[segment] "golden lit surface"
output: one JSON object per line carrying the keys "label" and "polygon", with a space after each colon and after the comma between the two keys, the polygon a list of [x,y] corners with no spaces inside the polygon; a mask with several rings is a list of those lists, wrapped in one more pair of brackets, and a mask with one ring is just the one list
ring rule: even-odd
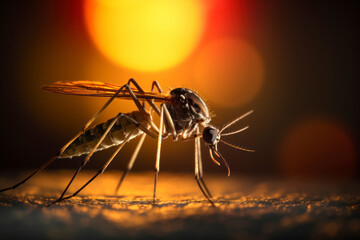
{"label": "golden lit surface", "polygon": [[[286,237],[289,232],[298,232],[298,237],[320,239],[326,237],[360,237],[359,183],[333,184],[326,184],[318,182],[300,183],[232,176],[228,178],[223,175],[206,174],[205,178],[213,194],[217,208],[210,207],[208,202],[204,199],[193,178],[193,174],[159,173],[158,200],[156,205],[152,205],[153,173],[132,173],[126,178],[119,195],[115,196],[113,192],[121,173],[120,171],[110,171],[101,176],[86,188],[79,196],[52,207],[43,207],[58,196],[74,171],[46,171],[41,173],[25,185],[15,191],[0,194],[0,228],[2,237],[15,237],[66,238],[112,238],[116,237],[133,238],[159,237],[166,238],[183,238],[184,236],[218,238],[253,238],[257,239]],[[2,172],[0,180],[2,185],[8,185],[19,179],[12,174]],[[95,173],[85,171],[76,183],[72,191]]]}
{"label": "golden lit surface", "polygon": [[347,131],[339,123],[324,119],[315,119],[303,122],[290,131],[290,133],[285,138],[284,143],[282,148],[281,159],[283,170],[286,176],[298,178],[323,178],[346,179],[351,178],[356,169],[356,165],[355,148]]}
{"label": "golden lit surface", "polygon": [[260,90],[264,80],[264,68],[261,56],[251,44],[236,38],[220,38],[209,43],[202,49],[196,61],[194,70],[197,85],[202,86],[202,94],[208,100],[224,107],[231,107],[243,105],[256,97]]}
{"label": "golden lit surface", "polygon": [[164,0],[150,1],[138,1],[95,0],[93,1],[85,1],[85,16],[90,35],[101,52],[110,59],[121,66],[141,71],[157,71],[172,67],[186,58],[193,50],[199,41],[203,32],[204,22],[204,11],[200,1],[188,0],[180,0],[168,1]]}

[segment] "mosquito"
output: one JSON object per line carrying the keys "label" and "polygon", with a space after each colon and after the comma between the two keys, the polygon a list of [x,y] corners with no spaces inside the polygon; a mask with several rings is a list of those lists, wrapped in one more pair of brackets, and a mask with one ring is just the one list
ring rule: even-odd
{"label": "mosquito", "polygon": [[[228,177],[230,173],[230,167],[218,149],[218,143],[221,142],[231,147],[245,151],[252,152],[254,151],[231,144],[222,140],[221,137],[237,134],[247,129],[247,126],[235,131],[224,133],[225,130],[254,111],[249,111],[219,129],[210,124],[211,118],[207,104],[193,91],[186,88],[176,88],[165,94],[158,82],[153,80],[151,91],[144,91],[134,79],[130,79],[127,84],[121,86],[107,83],[87,81],[59,82],[43,86],[42,89],[55,93],[62,94],[85,96],[108,97],[107,101],[97,113],[86,123],[84,127],[53,156],[23,180],[12,186],[0,190],[2,192],[16,188],[24,183],[55,160],[61,158],[70,158],[77,156],[86,155],[58,199],[53,203],[57,203],[75,196],[96,178],[104,172],[115,157],[127,142],[137,137],[140,139],[116,187],[115,194],[117,193],[123,181],[132,168],[144,141],[146,136],[157,139],[157,147],[155,165],[155,176],[153,194],[153,199],[155,203],[157,181],[160,168],[160,158],[162,141],[171,135],[174,141],[183,140],[193,140],[195,147],[195,179],[201,191],[210,204],[214,206],[213,198],[203,179],[203,172],[200,141],[201,137],[207,146],[212,160],[218,165],[220,160],[224,163],[227,168]],[[72,194],[65,196],[73,181],[84,166],[88,163],[94,152],[112,147],[117,146],[116,150],[101,168],[81,187]],[[90,128],[93,122],[116,98],[133,100],[138,110],[130,113],[119,113],[114,118]],[[154,114],[159,115],[160,121],[158,127],[153,119]]]}

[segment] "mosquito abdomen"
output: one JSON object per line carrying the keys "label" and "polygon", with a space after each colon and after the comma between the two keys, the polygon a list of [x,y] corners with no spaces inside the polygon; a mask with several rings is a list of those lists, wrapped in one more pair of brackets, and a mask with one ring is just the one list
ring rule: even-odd
{"label": "mosquito abdomen", "polygon": [[[105,122],[101,123],[90,129],[86,131],[71,143],[63,153],[58,158],[70,158],[75,156],[79,156],[90,153],[106,130],[114,118],[112,118]],[[113,146],[121,144],[124,140],[128,134],[129,134],[137,127],[132,121],[125,117],[120,116],[112,128],[99,146],[96,150],[97,151],[103,150]],[[147,126],[147,123],[143,115],[139,111],[135,111],[130,113],[124,114],[141,124]],[[142,133],[142,132],[139,128],[133,132],[129,139],[130,140],[136,137]]]}

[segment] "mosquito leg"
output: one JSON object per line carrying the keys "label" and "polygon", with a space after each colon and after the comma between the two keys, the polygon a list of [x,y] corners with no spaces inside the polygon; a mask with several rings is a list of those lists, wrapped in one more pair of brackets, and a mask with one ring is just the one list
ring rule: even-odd
{"label": "mosquito leg", "polygon": [[153,133],[149,130],[148,129],[149,127],[143,125],[139,123],[139,122],[127,115],[122,113],[120,113],[121,117],[122,117],[127,119],[135,125],[139,127],[140,131],[141,130],[149,136],[153,138],[157,138],[158,136],[158,135]]}
{"label": "mosquito leg", "polygon": [[166,106],[165,104],[164,106],[164,115],[166,122],[167,126],[170,130],[174,140],[177,140],[178,135],[177,134],[174,123],[171,116],[169,111]]}
{"label": "mosquito leg", "polygon": [[[142,106],[139,100],[134,93],[128,84],[124,86],[126,87],[126,89],[129,93],[131,98],[132,98],[138,109],[143,115],[145,118],[147,122],[156,133],[157,134],[159,134],[159,130],[153,121],[150,117],[150,114],[146,112],[145,108]],[[146,100],[153,108],[157,113],[158,109],[154,103],[151,100],[148,99]],[[130,79],[129,82],[136,84],[136,87],[140,87],[139,86],[134,79]],[[167,138],[165,137],[169,136],[169,133],[164,134],[163,132],[162,134],[162,138]],[[141,87],[138,91],[142,91]]]}
{"label": "mosquito leg", "polygon": [[[82,132],[79,133],[80,136],[91,124],[108,106],[124,89],[126,85],[124,85],[117,91],[116,92],[102,107],[87,123],[84,127]],[[78,136],[74,139],[75,140]],[[71,144],[70,142],[69,146]]]}
{"label": "mosquito leg", "polygon": [[[203,179],[202,163],[201,154],[199,156],[198,162],[199,160],[199,179],[203,186],[207,194],[210,198],[213,198],[211,193],[207,187],[207,185],[206,185],[204,180]],[[200,150],[200,147],[199,148]]]}
{"label": "mosquito leg", "polygon": [[[199,138],[195,138],[195,180],[196,180],[199,187],[203,194],[214,208],[215,206],[212,200],[211,199],[212,197],[204,182],[202,178],[203,173],[202,168],[201,155],[200,140]],[[199,131],[197,128],[197,132]]]}
{"label": "mosquito leg", "polygon": [[27,181],[33,176],[40,171],[46,167],[59,157],[67,148],[74,141],[82,134],[85,132],[85,131],[93,122],[108,106],[119,94],[120,92],[124,90],[125,86],[123,86],[105,103],[102,107],[84,126],[81,131],[80,131],[69,141],[53,156],[48,160],[45,162],[38,168],[27,177],[21,181],[14,185],[10,187],[2,189],[0,189],[0,193],[8,190],[14,189],[23,184]]}
{"label": "mosquito leg", "polygon": [[93,154],[101,143],[102,143],[104,139],[116,122],[122,115],[123,114],[119,114],[118,116],[113,119],[113,120],[109,125],[106,130],[96,144],[91,151],[82,162],[79,168],[78,168],[73,176],[66,187],[63,192],[59,198],[56,202],[58,202],[62,200],[65,194],[75,178],[80,171],[86,164],[90,159]]}
{"label": "mosquito leg", "polygon": [[[127,91],[135,104],[137,107],[140,113],[143,114],[144,117],[147,123],[153,128],[157,135],[159,130],[158,129],[151,118],[149,113],[147,112],[146,111],[144,107],[139,100],[132,90],[128,84],[126,84],[125,86],[124,84],[125,90],[123,91]],[[151,104],[151,101],[147,101],[150,102]],[[142,128],[141,130],[143,130]]]}
{"label": "mosquito leg", "polygon": [[[145,139],[146,135],[144,134],[143,134],[127,166],[126,171],[125,169],[118,183],[114,194],[116,195],[123,181],[127,175],[131,170],[139,152]],[[155,92],[155,87],[157,88],[159,93],[161,93],[163,92],[158,82],[157,81],[153,81],[151,88],[151,92]],[[136,85],[138,85],[134,79],[128,81],[131,82],[136,83]],[[143,108],[145,108],[145,102],[143,102]],[[141,86],[138,86],[138,90],[140,87]],[[154,102],[153,100],[150,101]],[[150,111],[152,110],[151,108]]]}
{"label": "mosquito leg", "polygon": [[164,110],[165,106],[163,103],[161,106],[160,118],[160,122],[158,139],[157,150],[155,168],[155,178],[154,185],[153,198],[153,202],[155,202],[156,196],[156,190],[158,174],[160,169],[160,155],[161,151],[162,135],[164,127]]}
{"label": "mosquito leg", "polygon": [[[140,86],[136,81],[135,79],[131,78],[128,82],[129,87],[131,82],[140,93],[144,93],[143,89]],[[158,115],[160,115],[160,111],[158,107],[155,105],[154,101],[150,100],[151,99],[146,99],[146,100],[149,104],[155,111]],[[154,86],[154,83],[153,84]],[[131,91],[131,88],[130,89]],[[161,88],[160,89],[161,91]]]}
{"label": "mosquito leg", "polygon": [[159,83],[157,82],[159,81],[154,80],[156,81],[153,81],[151,90],[152,92],[155,87],[158,89],[159,93],[162,93],[163,92],[162,88],[161,88]]}
{"label": "mosquito leg", "polygon": [[[157,81],[153,81],[152,84],[151,88],[151,92],[155,92],[155,86],[160,94],[161,93],[163,92],[158,82]],[[151,101],[154,105],[155,104],[153,99],[151,99]],[[157,113],[158,115],[160,114],[158,113]],[[153,109],[155,108],[150,108]]]}
{"label": "mosquito leg", "polygon": [[38,172],[45,168],[47,166],[51,163],[58,158],[59,155],[57,154],[52,157],[47,161],[45,162],[38,168],[27,177],[21,181],[14,185],[13,186],[1,189],[0,188],[0,192],[3,192],[9,190],[14,189],[23,184]]}
{"label": "mosquito leg", "polygon": [[[199,175],[199,179],[201,182],[207,193],[210,198],[213,198],[212,195],[208,189],[203,179],[203,167],[202,163],[201,148],[200,140],[198,137],[196,143],[197,144],[198,154],[198,161]],[[196,130],[196,134],[200,135],[199,129],[198,127]]]}
{"label": "mosquito leg", "polygon": [[[144,132],[144,136],[146,134],[150,136],[155,138],[156,136],[151,132],[144,126],[138,122],[134,119],[125,114],[121,113],[119,113],[117,117],[115,117],[106,130],[107,131],[109,128],[109,132],[111,130],[113,122],[114,122],[118,121],[115,119],[125,118],[132,122],[136,127],[135,129],[139,128]],[[79,167],[70,181],[68,185],[61,196],[58,200],[53,203],[56,203],[61,201],[64,199],[63,197],[67,190],[78,173],[81,169],[89,160],[91,156],[87,156],[82,165]],[[90,181],[79,190],[80,191],[84,188],[94,179],[95,179],[98,174],[100,174],[99,172],[97,175],[93,177]],[[97,149],[93,149],[91,153],[90,151],[90,154],[94,154],[92,153]],[[102,137],[106,136],[107,135],[106,132],[105,132],[103,136]],[[99,144],[104,140],[102,139],[98,140],[101,141]],[[133,132],[128,136],[130,137],[133,133]],[[97,148],[98,146],[99,145],[95,145],[95,147]],[[77,191],[76,195],[78,193]],[[124,141],[125,142],[128,140]]]}
{"label": "mosquito leg", "polygon": [[203,179],[203,177],[199,177],[199,179],[203,186],[205,190],[210,198],[213,198],[205,183]]}
{"label": "mosquito leg", "polygon": [[134,130],[130,133],[128,134],[124,140],[118,147],[116,150],[103,166],[101,169],[99,169],[97,173],[81,187],[75,192],[72,194],[66,197],[59,199],[57,202],[71,198],[75,196],[81,191],[97,177],[101,174],[103,174],[109,165],[115,157],[123,147],[129,140],[130,138],[137,129],[138,128],[134,128]]}
{"label": "mosquito leg", "polygon": [[130,171],[131,170],[139,152],[145,139],[146,135],[147,134],[143,133],[137,146],[131,157],[130,161],[129,161],[126,169],[123,173],[120,180],[117,185],[115,192],[116,195],[122,183],[126,176]]}
{"label": "mosquito leg", "polygon": [[[177,140],[177,134],[174,123],[171,116],[169,111],[165,104],[164,105],[164,121],[166,125],[166,129],[170,129],[172,135],[174,140]],[[160,94],[161,93],[163,92],[158,82],[157,81],[153,81],[151,90],[153,93],[155,86],[158,90]],[[151,100],[152,102],[155,100]]]}
{"label": "mosquito leg", "polygon": [[[163,132],[164,122],[164,112],[167,112],[169,116],[170,115],[165,105],[163,103],[161,106],[161,112],[155,110],[160,116],[160,127],[158,139],[157,153],[156,158],[155,170],[154,187],[153,198],[153,202],[155,202],[156,196],[156,191],[158,175],[160,164],[160,155],[162,138],[161,136]],[[163,92],[158,82],[157,81],[153,81],[151,89],[151,91],[154,91],[155,86],[158,90],[160,94],[161,93]],[[151,100],[152,104],[154,104],[154,102],[155,101]],[[172,127],[173,125],[172,121],[171,119]]]}

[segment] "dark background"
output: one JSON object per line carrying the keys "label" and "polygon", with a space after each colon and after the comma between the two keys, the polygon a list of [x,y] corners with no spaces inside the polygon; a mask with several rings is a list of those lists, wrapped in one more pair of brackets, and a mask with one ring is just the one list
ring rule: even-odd
{"label": "dark background", "polygon": [[[214,124],[220,126],[250,109],[255,109],[255,113],[243,123],[252,125],[247,132],[231,137],[228,141],[257,150],[252,154],[221,146],[222,151],[232,169],[232,173],[285,176],[290,177],[312,177],[320,176],[333,179],[351,179],[359,177],[359,101],[358,97],[359,85],[359,7],[352,1],[330,3],[322,1],[264,1],[253,3],[246,1],[224,1],[228,6],[225,14],[232,27],[217,25],[219,34],[240,36],[253,44],[261,54],[265,67],[265,81],[259,94],[249,102],[241,106],[222,107],[207,101],[216,115]],[[40,86],[56,81],[91,80],[106,81],[102,79],[92,79],[84,73],[83,66],[89,54],[101,57],[89,37],[82,17],[82,1],[7,1],[2,4],[0,12],[1,80],[1,170],[34,169],[47,159],[75,134],[105,100],[55,95],[40,90]],[[193,143],[177,143],[167,140],[163,146],[161,171],[193,171]],[[152,170],[155,158],[156,141],[148,140],[135,165],[134,170]],[[136,144],[132,141],[113,164],[112,168],[123,168]],[[112,151],[97,154],[89,164],[89,168],[99,168]],[[62,159],[53,164],[50,168],[74,168],[79,160],[75,158],[70,160]],[[204,166],[206,171],[221,171],[226,175],[226,170],[213,164],[205,151]],[[162,75],[144,73],[140,75],[148,81],[157,80],[162,83]],[[239,13],[248,16],[247,30],[242,33]],[[120,86],[128,80],[114,75]],[[87,101],[92,101],[94,106],[90,110],[84,108]],[[209,36],[210,23],[203,37]],[[122,109],[113,109],[112,116]],[[292,134],[299,128],[300,136]],[[187,79],[186,86],[190,85],[192,79]],[[302,124],[308,127],[306,131],[301,129]],[[209,22],[214,22],[210,11]]]}

